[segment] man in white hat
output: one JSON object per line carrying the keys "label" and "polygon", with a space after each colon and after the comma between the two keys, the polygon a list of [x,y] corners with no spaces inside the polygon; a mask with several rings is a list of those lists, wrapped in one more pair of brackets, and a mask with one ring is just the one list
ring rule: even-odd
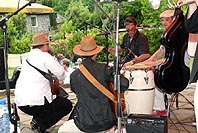
{"label": "man in white hat", "polygon": [[[76,95],[78,100],[76,105],[74,109],[73,116],[70,120],[65,122],[59,129],[58,133],[74,133],[91,132],[89,133],[98,132],[107,132],[116,125],[116,116],[112,111],[110,103],[110,99],[106,96],[93,85],[83,74],[80,69],[76,69],[70,76],[70,81],[71,89]],[[81,43],[73,48],[73,52],[78,55],[79,55],[83,58],[81,67],[84,66],[91,74],[98,81],[107,89],[109,83],[114,81],[113,68],[109,67],[105,64],[96,62],[95,60],[98,53],[103,50],[103,46],[96,45],[96,42],[93,37],[89,36],[82,37]],[[120,87],[122,92],[128,88],[129,84],[128,79],[121,75]]]}
{"label": "man in white hat", "polygon": [[[158,60],[155,60],[159,58],[159,57],[163,57],[164,51],[165,50],[164,46],[161,45],[159,49],[148,59],[145,61],[143,62],[147,65],[152,66],[156,66],[158,64],[162,63],[163,59],[164,58],[162,58]],[[164,27],[164,29],[167,29],[172,22],[174,13],[174,10],[167,10],[163,11],[160,15],[160,18],[162,22],[162,24]]]}
{"label": "man in white hat", "polygon": [[65,75],[64,68],[48,53],[49,49],[49,44],[48,37],[43,33],[36,33],[33,38],[33,43],[31,44],[32,48],[27,59],[22,65],[21,71],[15,87],[15,101],[19,109],[25,113],[29,115],[33,116],[31,123],[30,122],[32,130],[35,130],[40,133],[45,133],[47,129],[53,125],[70,112],[72,108],[72,103],[68,99],[58,96],[52,94],[49,80],[44,77],[38,70],[31,66],[32,65],[45,72],[48,73],[48,70],[52,72],[60,81],[64,79]]}
{"label": "man in white hat", "polygon": [[[153,110],[154,108],[154,114],[159,115],[168,115],[165,113],[167,113],[165,109],[164,94],[156,88],[155,91],[155,96],[154,105]],[[146,65],[152,66],[154,67],[159,64],[162,63],[165,51],[165,48],[162,44],[159,49],[147,60],[143,62]],[[164,11],[160,14],[160,18],[162,22],[162,24],[164,27],[164,29],[167,29],[171,24],[173,19],[174,11],[175,10],[166,10]]]}

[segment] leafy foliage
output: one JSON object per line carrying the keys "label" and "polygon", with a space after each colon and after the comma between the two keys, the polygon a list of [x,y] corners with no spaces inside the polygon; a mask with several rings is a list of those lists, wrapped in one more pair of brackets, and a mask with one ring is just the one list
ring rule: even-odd
{"label": "leafy foliage", "polygon": [[[141,28],[140,31],[144,33],[149,39],[150,53],[152,54],[159,48],[160,44],[160,40],[163,29],[159,16],[162,11],[168,9],[166,1],[161,1],[160,9],[156,10],[152,9],[150,6],[149,0],[137,0],[130,2],[122,2],[118,7],[118,3],[116,1],[108,2],[102,2],[97,4],[103,9],[101,10],[97,7],[93,0],[39,0],[36,2],[53,8],[55,9],[55,13],[62,15],[66,20],[58,27],[55,20],[55,14],[50,14],[52,29],[50,34],[52,38],[51,46],[54,48],[55,54],[60,53],[64,54],[68,53],[73,58],[73,49],[74,45],[79,44],[82,37],[86,35],[90,35],[94,36],[96,40],[98,45],[104,46],[103,52],[99,54],[99,61],[105,61],[107,56],[112,60],[114,55],[108,55],[107,50],[108,47],[115,47],[115,37],[117,12],[119,8],[119,29],[124,28],[124,21],[126,17],[130,16],[134,16],[138,23]],[[30,49],[29,45],[31,42],[32,37],[32,33],[27,32],[25,25],[26,25],[26,15],[21,13],[14,16],[7,22],[8,27],[7,32],[8,33],[9,51],[11,53],[21,53],[28,52]],[[0,46],[3,46],[3,35],[1,30],[0,33]],[[121,43],[124,32],[119,33],[119,44]],[[187,8],[183,6],[184,13],[186,13]],[[109,32],[111,34],[103,34]],[[123,55],[121,53],[121,58]]]}
{"label": "leafy foliage", "polygon": [[141,0],[136,0],[132,2],[123,2],[122,7],[121,5],[120,18],[120,25],[121,23],[120,27],[123,28],[124,28],[124,22],[127,17],[132,16],[136,18],[138,24],[141,24],[143,20],[143,14],[141,13],[142,7],[142,5]]}
{"label": "leafy foliage", "polygon": [[[14,54],[18,54],[28,52],[30,49],[31,48],[27,45],[31,42],[32,34],[28,32],[27,33],[26,27],[23,25],[26,25],[26,15],[22,13],[20,13],[12,17],[5,23],[7,26],[7,33],[8,41],[8,52]],[[3,31],[1,30],[0,38],[0,42],[1,46],[5,47],[3,36]]]}
{"label": "leafy foliage", "polygon": [[148,37],[150,52],[152,54],[159,49],[160,45],[161,45],[160,41],[162,32],[164,31],[161,29],[156,28],[148,29],[145,28],[142,32]]}
{"label": "leafy foliage", "polygon": [[77,28],[78,29],[82,29],[80,28],[84,26],[84,23],[83,25],[82,20],[89,20],[90,16],[90,13],[87,6],[83,4],[81,0],[80,1],[74,2],[69,4],[68,10],[66,10],[65,14],[66,18],[66,22],[70,20],[74,21],[73,22],[73,26]]}
{"label": "leafy foliage", "polygon": [[20,54],[25,53],[29,51],[30,51],[30,46],[28,45],[32,42],[32,38],[33,34],[28,32],[23,35],[22,36],[20,39],[16,39],[15,42],[16,43],[11,44],[11,47],[9,49],[10,53],[15,54]]}

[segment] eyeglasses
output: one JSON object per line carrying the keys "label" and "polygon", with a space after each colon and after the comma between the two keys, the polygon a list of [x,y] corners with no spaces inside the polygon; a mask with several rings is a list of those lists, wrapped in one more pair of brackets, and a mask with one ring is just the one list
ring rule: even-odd
{"label": "eyeglasses", "polygon": [[127,32],[134,31],[136,30],[136,28],[132,28],[130,29],[126,29]]}

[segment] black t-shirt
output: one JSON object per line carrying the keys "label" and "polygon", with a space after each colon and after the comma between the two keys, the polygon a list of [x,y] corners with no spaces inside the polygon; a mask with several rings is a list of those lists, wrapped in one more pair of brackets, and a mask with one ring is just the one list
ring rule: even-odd
{"label": "black t-shirt", "polygon": [[[130,49],[137,57],[141,55],[142,54],[149,53],[149,45],[147,37],[142,33],[138,31],[137,31],[134,36],[132,40],[131,39],[128,33],[124,35],[122,43],[120,46],[122,49]],[[129,59],[128,60],[128,61],[132,60],[134,58],[133,56]]]}
{"label": "black t-shirt", "polygon": [[[186,19],[185,24],[187,32],[193,33],[196,34],[198,33],[198,8],[197,8],[189,19]],[[198,46],[197,46],[195,54],[192,68],[190,76],[190,81],[188,82],[192,83],[197,81],[198,79]]]}
{"label": "black t-shirt", "polygon": [[187,32],[194,33],[198,33],[198,10],[197,8],[189,19],[186,19],[185,24],[185,25]]}

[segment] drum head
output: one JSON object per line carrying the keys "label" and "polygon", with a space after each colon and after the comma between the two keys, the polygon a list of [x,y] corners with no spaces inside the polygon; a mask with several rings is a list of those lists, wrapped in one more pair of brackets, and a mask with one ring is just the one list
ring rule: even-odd
{"label": "drum head", "polygon": [[126,69],[138,70],[139,69],[151,69],[153,67],[151,66],[150,66],[142,64],[137,64],[130,66],[126,66]]}

